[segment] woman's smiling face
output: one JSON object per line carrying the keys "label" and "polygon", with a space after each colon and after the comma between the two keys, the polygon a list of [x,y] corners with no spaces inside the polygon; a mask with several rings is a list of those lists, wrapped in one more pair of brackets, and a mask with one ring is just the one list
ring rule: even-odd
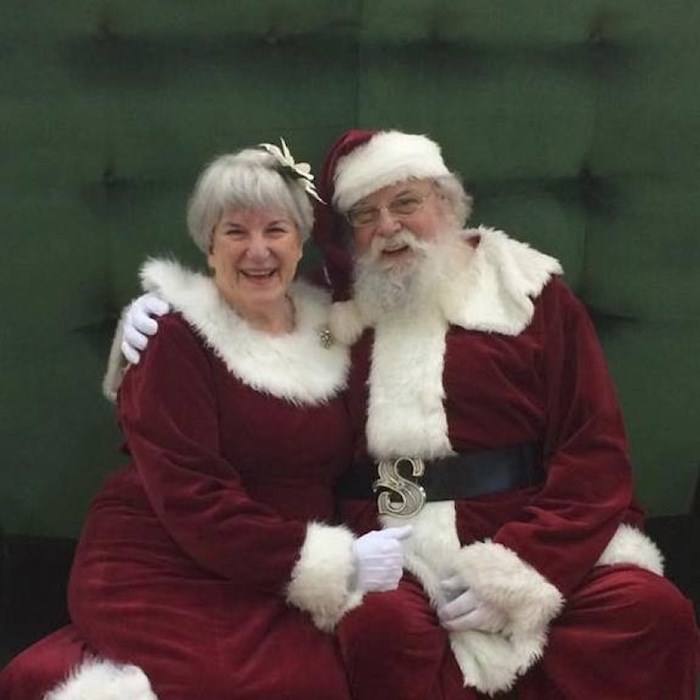
{"label": "woman's smiling face", "polygon": [[224,210],[213,231],[208,259],[208,263],[213,272],[213,279],[222,296],[238,311],[245,313],[246,309],[270,307],[285,303],[285,299],[302,255],[302,242],[298,227],[288,215],[280,211],[232,208]]}

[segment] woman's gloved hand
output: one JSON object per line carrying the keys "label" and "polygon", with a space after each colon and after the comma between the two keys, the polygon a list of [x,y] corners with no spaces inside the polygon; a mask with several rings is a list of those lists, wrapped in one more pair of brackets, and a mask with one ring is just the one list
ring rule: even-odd
{"label": "woman's gloved hand", "polygon": [[412,531],[412,525],[401,527],[372,531],[358,538],[353,545],[353,552],[355,559],[355,569],[354,586],[364,592],[376,592],[396,589],[402,576],[404,557],[401,542],[410,536]]}

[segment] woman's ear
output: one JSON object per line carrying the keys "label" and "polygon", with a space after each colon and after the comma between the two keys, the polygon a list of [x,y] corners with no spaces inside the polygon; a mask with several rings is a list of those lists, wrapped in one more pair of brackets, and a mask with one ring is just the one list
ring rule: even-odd
{"label": "woman's ear", "polygon": [[213,258],[214,240],[215,231],[213,229],[210,235],[209,242],[207,252],[207,265],[210,270],[214,271],[215,267]]}

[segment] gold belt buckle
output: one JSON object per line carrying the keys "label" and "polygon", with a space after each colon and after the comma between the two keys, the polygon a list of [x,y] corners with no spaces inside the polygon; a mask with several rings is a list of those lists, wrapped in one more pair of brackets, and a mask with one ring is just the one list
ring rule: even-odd
{"label": "gold belt buckle", "polygon": [[395,516],[401,518],[408,518],[420,512],[426,503],[426,493],[423,487],[400,473],[399,466],[406,461],[410,466],[412,477],[421,477],[425,471],[425,464],[422,459],[413,457],[399,457],[399,458],[381,460],[378,464],[378,472],[379,478],[371,485],[374,492],[381,490],[377,498],[377,506],[380,514]]}

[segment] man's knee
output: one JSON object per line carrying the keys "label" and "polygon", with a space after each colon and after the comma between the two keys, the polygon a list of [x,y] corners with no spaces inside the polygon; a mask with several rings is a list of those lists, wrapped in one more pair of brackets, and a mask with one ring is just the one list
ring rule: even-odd
{"label": "man's knee", "polygon": [[363,604],[344,617],[338,628],[338,637],[344,651],[352,651],[353,655],[359,653],[365,656],[381,652],[384,657],[395,649],[400,654],[404,655],[419,652],[440,657],[447,642],[447,636],[444,630],[440,627],[434,610],[422,591],[407,587],[401,587],[394,591],[366,595]]}
{"label": "man's knee", "polygon": [[447,633],[440,627],[436,614],[421,588],[412,581],[403,581],[398,590],[368,595],[361,606],[350,612],[338,625],[338,637],[341,653],[354,696],[372,699],[398,698],[416,700],[428,697],[458,697],[462,700],[472,697],[463,687],[461,672],[452,658]]}
{"label": "man's knee", "polygon": [[669,580],[645,570],[632,567],[611,570],[610,576],[616,578],[612,588],[617,604],[613,606],[612,614],[618,621],[621,628],[626,632],[644,636],[655,636],[667,643],[692,646],[697,633],[694,611],[691,603]]}

